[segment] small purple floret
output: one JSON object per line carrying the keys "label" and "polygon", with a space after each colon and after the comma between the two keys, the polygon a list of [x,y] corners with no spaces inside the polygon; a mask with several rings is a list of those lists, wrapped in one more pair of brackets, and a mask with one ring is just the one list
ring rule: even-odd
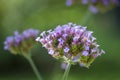
{"label": "small purple floret", "polygon": [[84,51],[81,53],[85,56],[87,56],[89,54],[88,51]]}
{"label": "small purple floret", "polygon": [[70,49],[67,47],[65,47],[64,50],[65,53],[69,52]]}

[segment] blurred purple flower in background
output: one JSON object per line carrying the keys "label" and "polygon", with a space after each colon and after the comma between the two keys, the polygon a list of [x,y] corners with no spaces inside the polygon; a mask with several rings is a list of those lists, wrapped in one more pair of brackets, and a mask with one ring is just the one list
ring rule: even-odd
{"label": "blurred purple flower in background", "polygon": [[89,10],[95,14],[99,12],[99,11],[96,7],[91,5],[89,8]]}
{"label": "blurred purple flower in background", "polygon": [[15,54],[21,53],[21,50],[26,53],[26,51],[27,53],[29,49],[34,45],[35,41],[36,38],[39,32],[38,30],[30,29],[26,30],[24,30],[22,34],[18,34],[20,33],[17,31],[14,32],[14,36],[8,36],[4,42],[4,49],[7,50],[11,51],[14,55]]}
{"label": "blurred purple flower in background", "polygon": [[73,0],[66,0],[66,4],[67,6],[71,6],[73,4]]}
{"label": "blurred purple flower in background", "polygon": [[[94,60],[95,59],[99,56],[105,52],[101,51],[101,53],[98,48],[99,47],[98,44],[96,44],[95,40],[96,38],[92,36],[92,33],[94,32],[86,30],[86,27],[82,27],[82,26],[71,23],[66,24],[61,26],[56,27],[54,30],[45,31],[40,34],[40,37],[37,38],[36,41],[40,42],[43,46],[44,47],[48,50],[49,54],[53,56],[55,58],[59,59],[63,59],[64,63],[68,63],[69,62],[73,64],[78,63],[83,64],[85,68],[86,67],[89,67],[90,65]],[[53,41],[51,42],[49,44],[49,41]],[[47,44],[47,48],[46,46]]]}
{"label": "blurred purple flower in background", "polygon": [[65,70],[67,66],[67,63],[62,63],[61,66],[61,68]]}
{"label": "blurred purple flower in background", "polygon": [[82,4],[87,4],[88,2],[88,0],[81,0]]}
{"label": "blurred purple flower in background", "polygon": [[75,2],[77,3],[79,1],[84,5],[88,5],[89,8],[88,8],[91,12],[95,14],[99,12],[105,12],[112,9],[116,6],[119,6],[120,4],[120,0],[66,0],[66,5],[69,6],[70,6],[74,3],[72,2],[76,3]]}

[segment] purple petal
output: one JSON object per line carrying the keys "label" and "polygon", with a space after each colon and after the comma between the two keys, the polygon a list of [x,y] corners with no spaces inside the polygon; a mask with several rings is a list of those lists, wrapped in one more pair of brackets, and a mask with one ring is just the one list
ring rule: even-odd
{"label": "purple petal", "polygon": [[70,49],[67,47],[65,47],[64,50],[65,53],[69,52]]}
{"label": "purple petal", "polygon": [[88,51],[84,51],[81,53],[85,56],[87,56],[89,54]]}
{"label": "purple petal", "polygon": [[52,54],[50,55],[54,54],[54,50],[49,50],[49,54]]}

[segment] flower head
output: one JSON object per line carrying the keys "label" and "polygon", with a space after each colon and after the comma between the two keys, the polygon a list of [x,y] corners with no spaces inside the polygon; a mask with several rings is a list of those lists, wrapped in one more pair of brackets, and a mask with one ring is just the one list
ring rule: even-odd
{"label": "flower head", "polygon": [[[96,13],[101,12],[105,12],[115,7],[115,6],[119,6],[120,5],[120,1],[118,0],[78,0],[84,5],[88,5],[90,11],[96,14]],[[66,4],[67,6],[71,6],[73,3],[74,2],[76,1],[77,3],[77,0],[66,0]]]}
{"label": "flower head", "polygon": [[30,29],[26,30],[24,30],[22,34],[18,34],[20,33],[17,31],[14,32],[14,36],[8,36],[4,42],[4,49],[7,50],[8,50],[14,54],[17,54],[22,52],[27,53],[32,46],[34,45],[35,41],[36,38],[39,32],[38,30]]}
{"label": "flower head", "polygon": [[79,63],[85,66],[85,67],[89,67],[90,64],[100,55],[104,53],[104,51],[102,51],[100,52],[98,48],[99,47],[97,43],[95,41],[96,38],[92,36],[92,33],[94,32],[86,30],[86,27],[85,27],[71,23],[66,24],[61,26],[56,27],[54,30],[46,31],[43,32],[39,35],[41,36],[37,38],[36,41],[40,42],[43,46],[44,47],[48,50],[49,54],[53,56],[55,58],[60,59],[64,59],[62,60],[66,63],[70,63],[74,64],[75,63]]}

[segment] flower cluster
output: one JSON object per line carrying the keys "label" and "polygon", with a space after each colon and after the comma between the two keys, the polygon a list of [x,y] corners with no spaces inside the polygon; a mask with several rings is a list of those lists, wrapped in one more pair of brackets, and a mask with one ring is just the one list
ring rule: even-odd
{"label": "flower cluster", "polygon": [[22,35],[21,33],[20,35],[18,31],[16,31],[14,32],[14,36],[8,36],[5,41],[4,44],[4,49],[7,50],[8,50],[14,54],[18,54],[22,52],[27,53],[28,53],[29,49],[34,45],[35,41],[36,38],[39,32],[38,30],[30,29],[23,31]]}
{"label": "flower cluster", "polygon": [[[80,0],[83,5],[88,5],[89,6],[89,10],[94,13],[103,12],[105,12],[111,9],[115,6],[118,6],[120,3],[120,1],[118,0]],[[66,4],[67,6],[71,6],[74,2],[79,1],[77,0],[66,0]]]}
{"label": "flower cluster", "polygon": [[104,53],[104,51],[103,50],[99,51],[98,47],[100,46],[95,42],[96,38],[92,36],[93,31],[88,31],[87,32],[86,27],[82,27],[82,26],[71,23],[68,23],[68,24],[60,26],[58,26],[53,30],[44,31],[39,35],[41,36],[37,38],[36,41],[40,42],[43,46],[44,47],[49,51],[47,52],[55,58],[60,59],[61,59],[66,63],[70,63],[72,64],[77,63],[81,63],[79,64],[86,66],[84,67],[89,67],[89,65],[93,62],[95,58]]}

